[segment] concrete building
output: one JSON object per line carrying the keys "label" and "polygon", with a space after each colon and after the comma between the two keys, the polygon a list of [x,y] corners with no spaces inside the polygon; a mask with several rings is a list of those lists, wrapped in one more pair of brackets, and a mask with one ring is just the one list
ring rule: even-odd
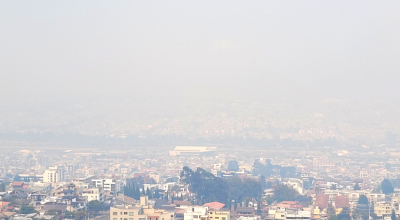
{"label": "concrete building", "polygon": [[115,193],[121,191],[122,182],[118,180],[112,179],[93,179],[93,185],[97,188],[103,188],[105,192]]}
{"label": "concrete building", "polygon": [[184,213],[184,220],[207,220],[208,218],[208,207],[195,206],[191,206],[186,209]]}
{"label": "concrete building", "polygon": [[229,211],[225,211],[217,210],[210,209],[209,211],[208,209],[208,219],[211,220],[230,220],[230,213]]}
{"label": "concrete building", "polygon": [[178,156],[176,155],[183,156],[211,156],[215,155],[215,153],[216,147],[212,147],[196,146],[177,146],[173,151],[169,151],[171,157],[172,156]]}
{"label": "concrete building", "polygon": [[99,187],[101,188],[95,188],[83,189],[82,195],[83,197],[87,197],[88,202],[97,200],[98,201],[103,202],[105,197],[103,188]]}
{"label": "concrete building", "polygon": [[292,213],[286,213],[286,220],[296,220],[311,219],[311,212],[307,211],[296,211]]}
{"label": "concrete building", "polygon": [[379,202],[374,205],[374,213],[379,217],[386,216],[390,216],[392,212],[392,208],[390,204],[383,202]]}
{"label": "concrete building", "polygon": [[55,167],[50,167],[50,168],[45,170],[43,176],[43,182],[46,183],[56,183],[62,181],[65,177],[64,175],[65,171],[63,167],[57,166],[53,166]]}
{"label": "concrete building", "polygon": [[148,220],[147,215],[143,214],[143,210],[142,207],[138,206],[130,205],[116,205],[115,207],[111,207],[110,210],[110,220]]}

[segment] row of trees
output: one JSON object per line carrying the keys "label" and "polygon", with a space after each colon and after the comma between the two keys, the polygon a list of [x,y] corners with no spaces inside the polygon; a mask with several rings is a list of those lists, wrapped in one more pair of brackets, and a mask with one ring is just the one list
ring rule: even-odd
{"label": "row of trees", "polygon": [[149,199],[158,198],[162,197],[161,196],[159,193],[158,189],[152,190],[148,188],[145,190],[143,184],[141,188],[137,182],[135,185],[135,181],[128,181],[126,186],[124,186],[124,195],[135,199],[138,200],[140,199],[140,196],[147,195]]}
{"label": "row of trees", "polygon": [[195,171],[192,170],[185,165],[180,175],[182,183],[188,184],[190,191],[196,194],[196,198],[201,204],[207,202],[216,201],[230,205],[233,199],[235,203],[240,202],[247,198],[261,199],[262,194],[262,190],[260,181],[255,179],[245,178],[247,179],[241,179],[237,177],[233,177],[224,179],[219,177],[217,177],[201,168],[199,168]]}
{"label": "row of trees", "polygon": [[258,159],[254,161],[253,166],[253,175],[255,176],[262,175],[266,177],[268,177],[272,175],[278,174],[283,178],[292,178],[296,177],[296,168],[292,166],[286,167],[278,165],[273,165],[269,159],[266,162],[266,164],[261,163],[259,159]]}

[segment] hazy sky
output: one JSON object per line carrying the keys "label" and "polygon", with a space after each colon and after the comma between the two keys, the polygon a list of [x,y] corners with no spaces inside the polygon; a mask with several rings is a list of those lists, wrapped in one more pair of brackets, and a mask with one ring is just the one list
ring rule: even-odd
{"label": "hazy sky", "polygon": [[398,98],[400,93],[400,1],[228,1],[94,1],[0,1],[0,98],[27,100],[42,96],[64,99],[76,97],[133,96],[145,97],[164,96],[180,96],[194,93],[219,94],[242,98],[260,97],[286,99],[290,97],[300,99],[307,97],[320,98],[348,98],[363,99]]}

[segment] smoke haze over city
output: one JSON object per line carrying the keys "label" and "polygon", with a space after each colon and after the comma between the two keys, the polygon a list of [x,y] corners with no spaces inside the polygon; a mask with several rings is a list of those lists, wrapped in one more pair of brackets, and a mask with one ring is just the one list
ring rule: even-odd
{"label": "smoke haze over city", "polygon": [[14,1],[0,1],[0,220],[318,220],[400,220],[400,1],[341,0],[335,1],[167,1],[109,1],[97,0],[75,1]]}

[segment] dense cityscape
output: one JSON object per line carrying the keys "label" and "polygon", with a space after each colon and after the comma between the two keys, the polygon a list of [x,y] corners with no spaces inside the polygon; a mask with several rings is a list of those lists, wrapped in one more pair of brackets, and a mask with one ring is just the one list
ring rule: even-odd
{"label": "dense cityscape", "polygon": [[195,146],[177,146],[169,150],[144,148],[128,150],[74,149],[56,149],[46,148],[33,150],[20,148],[9,148],[2,151],[0,156],[1,206],[0,217],[4,219],[106,219],[114,220],[125,219],[154,219],[209,220],[213,218],[236,219],[244,220],[249,219],[369,219],[385,219],[400,214],[399,198],[400,174],[400,152],[396,149],[385,146],[380,148],[365,148],[361,150],[345,150],[331,151],[331,149],[294,151],[284,149],[247,151],[243,149],[235,149]]}

